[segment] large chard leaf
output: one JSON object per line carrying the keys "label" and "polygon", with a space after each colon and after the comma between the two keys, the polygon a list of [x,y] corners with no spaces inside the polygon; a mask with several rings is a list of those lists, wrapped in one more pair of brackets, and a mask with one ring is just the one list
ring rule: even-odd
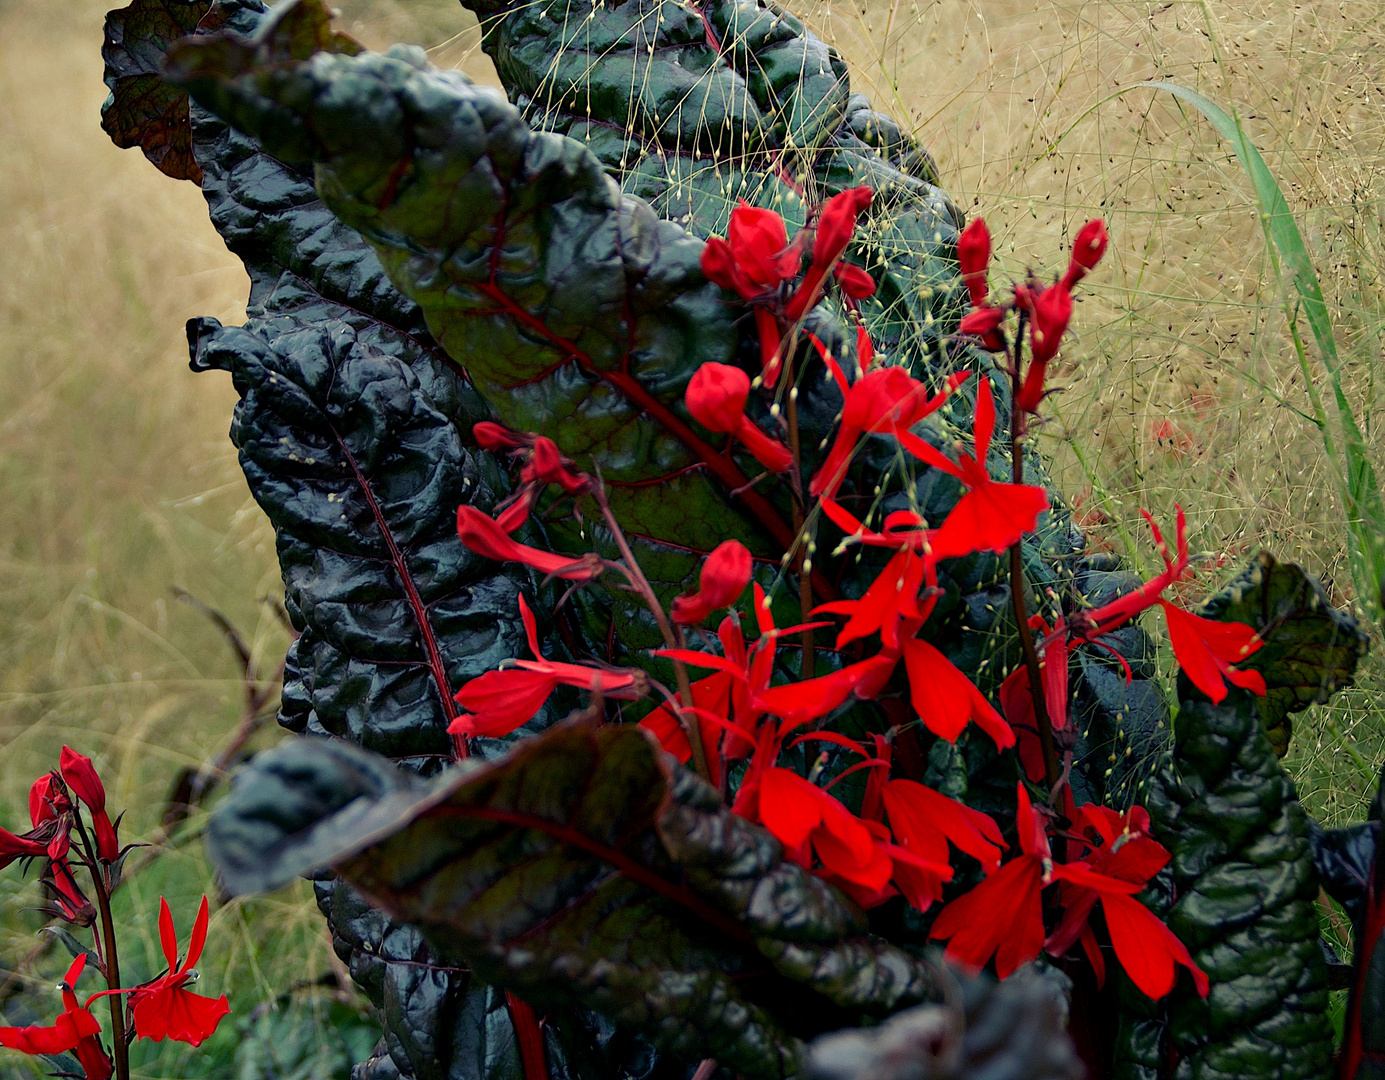
{"label": "large chard leaf", "polygon": [[713,790],[678,766],[637,726],[599,727],[576,719],[525,741],[496,763],[466,765],[425,784],[339,742],[291,742],[257,759],[216,814],[208,844],[227,888],[236,893],[273,888],[312,868],[326,866],[376,904],[419,928],[444,956],[457,958],[490,983],[518,992],[537,1006],[587,1005],[689,1063],[712,1057],[748,1078],[796,1076],[804,1036],[917,1002],[935,993],[932,967],[866,934],[863,914],[836,891],[783,857],[781,846],[763,830],[728,813]]}
{"label": "large chard leaf", "polygon": [[1314,902],[1319,890],[1308,821],[1289,778],[1278,765],[1270,734],[1285,725],[1285,714],[1326,698],[1326,689],[1347,683],[1366,642],[1352,618],[1329,607],[1319,585],[1298,568],[1262,555],[1227,589],[1205,605],[1217,617],[1248,621],[1266,642],[1250,662],[1262,672],[1272,692],[1263,700],[1233,688],[1221,705],[1214,705],[1181,676],[1173,760],[1146,789],[1155,836],[1172,851],[1166,893],[1153,902],[1211,980],[1210,997],[1201,1000],[1185,980],[1160,1008],[1139,1017],[1125,1013],[1117,1054],[1118,1076],[1161,1077],[1174,1060],[1174,1077],[1230,1077],[1326,1078],[1331,1072],[1333,1037],[1327,1011],[1328,977]]}
{"label": "large chard leaf", "polygon": [[598,463],[611,483],[617,513],[630,529],[707,551],[728,536],[741,536],[758,549],[792,538],[781,513],[753,490],[740,495],[738,514],[724,492],[745,482],[744,472],[693,431],[678,403],[688,378],[703,362],[730,360],[737,339],[732,313],[697,267],[701,245],[635,199],[622,199],[591,154],[569,139],[530,131],[511,105],[456,73],[431,70],[416,49],[356,57],[319,55],[305,64],[275,53],[264,36],[254,46],[235,36],[212,35],[177,46],[173,67],[199,98],[282,159],[317,162],[318,187],[335,215],[370,239],[395,283],[421,306],[434,335],[506,424],[521,430],[561,430],[565,452]]}

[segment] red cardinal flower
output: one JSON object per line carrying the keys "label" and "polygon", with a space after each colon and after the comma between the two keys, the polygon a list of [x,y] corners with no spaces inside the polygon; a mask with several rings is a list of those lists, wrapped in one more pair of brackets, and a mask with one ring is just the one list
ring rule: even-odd
{"label": "red cardinal flower", "polygon": [[902,439],[914,425],[940,408],[952,393],[971,373],[963,371],[950,376],[942,392],[934,397],[923,383],[911,377],[902,367],[878,368],[868,371],[846,390],[841,422],[833,447],[811,481],[810,495],[834,497],[845,477],[851,457],[865,434],[890,434]]}
{"label": "red cardinal flower", "polygon": [[74,960],[59,986],[65,1009],[50,1026],[0,1027],[0,1045],[31,1055],[56,1055],[73,1051],[82,1065],[88,1080],[107,1080],[112,1074],[112,1064],[100,1042],[100,1027],[94,1016],[77,1001],[75,986],[85,967],[87,954],[83,953]]}
{"label": "red cardinal flower", "polygon": [[130,999],[136,1037],[158,1041],[167,1038],[197,1046],[215,1031],[221,1019],[231,1011],[225,994],[217,999],[194,994],[183,988],[196,977],[195,966],[205,946],[208,924],[208,901],[204,895],[195,921],[184,962],[179,968],[176,932],[169,907],[162,897],[159,924],[160,940],[167,964],[167,972],[162,976],[133,990]]}
{"label": "red cardinal flower", "polygon": [[872,203],[872,193],[869,187],[861,186],[841,192],[824,203],[815,226],[812,253],[812,264],[787,305],[786,316],[790,322],[796,322],[816,303],[821,294],[823,280],[846,248],[855,230],[858,214]]}
{"label": "red cardinal flower", "polygon": [[1045,393],[1045,382],[1048,363],[1056,354],[1071,317],[1073,306],[1071,294],[1066,284],[1060,282],[1036,294],[1032,304],[1030,321],[1031,337],[1031,359],[1017,398],[1018,407],[1025,412],[1036,413]]}
{"label": "red cardinal flower", "polygon": [[499,453],[519,448],[525,445],[523,437],[499,424],[487,420],[473,424],[473,435],[479,446],[489,451]]}
{"label": "red cardinal flower", "polygon": [[542,435],[534,437],[529,459],[521,471],[521,478],[523,482],[541,485],[554,484],[570,495],[584,494],[591,489],[593,482],[591,477],[575,468],[575,463],[563,455],[554,441]]}
{"label": "red cardinal flower", "polygon": [[1159,603],[1165,615],[1172,647],[1182,670],[1194,684],[1217,705],[1227,696],[1227,681],[1263,697],[1268,691],[1262,673],[1253,670],[1241,671],[1232,667],[1260,649],[1263,643],[1251,626],[1236,622],[1221,622],[1197,616],[1161,599]]}
{"label": "red cardinal flower", "polygon": [[822,605],[814,610],[814,615],[826,613],[848,615],[848,620],[839,633],[834,647],[840,650],[852,641],[880,631],[882,645],[888,649],[899,649],[901,644],[900,627],[905,620],[923,621],[932,607],[931,601],[920,605],[920,592],[929,577],[936,585],[936,576],[924,558],[906,549],[896,553],[859,600],[837,601]]}
{"label": "red cardinal flower", "polygon": [[1094,219],[1084,224],[1075,238],[1070,264],[1061,284],[1070,288],[1080,281],[1097,263],[1102,257],[1108,245],[1108,233],[1103,219]]}
{"label": "red cardinal flower", "polygon": [[775,473],[788,471],[793,465],[792,455],[784,445],[768,436],[746,416],[744,412],[750,389],[750,377],[738,367],[716,363],[707,363],[702,365],[689,381],[685,394],[685,402],[690,413],[697,422],[711,431],[732,435],[766,468]]}
{"label": "red cardinal flower", "polygon": [[868,890],[884,888],[892,876],[893,866],[887,854],[877,849],[873,835],[866,825],[827,792],[787,769],[770,767],[762,775],[759,797],[760,822],[784,844],[791,857],[810,869],[814,852],[829,872]]}
{"label": "red cardinal flower", "polygon": [[460,505],[457,512],[458,534],[464,546],[483,557],[499,561],[514,561],[530,566],[549,576],[576,581],[591,581],[602,571],[599,560],[589,555],[579,559],[526,546],[512,539],[498,523],[472,506]]}
{"label": "red cardinal flower", "polygon": [[447,731],[453,735],[502,737],[532,719],[558,685],[566,685],[616,698],[631,700],[643,697],[648,690],[648,682],[643,672],[634,669],[600,668],[586,665],[547,661],[543,658],[537,637],[536,620],[524,597],[520,594],[519,607],[533,661],[515,660],[509,668],[488,672],[467,682],[455,695],[455,700],[469,711],[451,722]]}
{"label": "red cardinal flower", "polygon": [[1047,952],[1058,958],[1080,940],[1097,976],[1099,985],[1104,981],[1105,963],[1088,920],[1094,907],[1100,901],[1116,956],[1137,987],[1154,1000],[1164,997],[1174,987],[1177,963],[1187,967],[1201,996],[1209,994],[1209,979],[1193,962],[1189,952],[1165,924],[1133,897],[1169,862],[1169,851],[1148,836],[1149,814],[1141,807],[1133,807],[1125,816],[1105,807],[1086,805],[1077,810],[1075,827],[1087,836],[1094,849],[1078,864],[1063,869],[1069,876],[1060,883],[1060,899],[1064,909],[1062,919],[1044,945]]}
{"label": "red cardinal flower", "polygon": [[959,323],[958,331],[960,335],[979,338],[983,346],[990,351],[1003,351],[1005,347],[1005,340],[998,330],[1004,321],[1007,313],[1005,308],[987,306],[974,309],[966,314]]}
{"label": "red cardinal flower", "polygon": [[956,504],[942,525],[931,537],[932,557],[937,560],[984,551],[1003,552],[1034,527],[1039,514],[1048,508],[1047,495],[1041,487],[993,481],[986,467],[986,460],[995,423],[996,414],[989,379],[982,378],[979,385],[974,423],[974,455],[960,453],[960,462],[954,462],[920,438],[908,432],[899,435],[902,445],[921,460],[958,478],[969,489]]}
{"label": "red cardinal flower", "polygon": [[999,867],[1001,851],[1007,847],[994,820],[988,816],[915,781],[904,779],[891,779],[883,785],[882,797],[891,830],[900,845],[926,859],[946,863],[949,858],[949,843],[979,861],[988,875]]}
{"label": "red cardinal flower", "polygon": [[1045,941],[1041,900],[1050,853],[1043,824],[1034,813],[1022,783],[1018,787],[1017,823],[1022,853],[1011,859],[975,888],[942,908],[930,931],[930,939],[947,941],[946,956],[977,970],[995,956],[997,976],[1002,979],[1039,955]]}
{"label": "red cardinal flower", "polygon": [[708,555],[701,570],[699,591],[694,595],[677,597],[673,603],[670,615],[674,622],[685,624],[700,623],[716,610],[734,605],[749,582],[752,570],[752,558],[747,548],[737,540],[728,540],[719,545]]}
{"label": "red cardinal flower", "polygon": [[963,282],[967,286],[973,307],[979,309],[985,307],[988,298],[987,271],[992,248],[990,235],[983,218],[974,218],[959,235],[957,246],[959,268]]}
{"label": "red cardinal flower", "polygon": [[116,831],[106,810],[104,787],[94,768],[91,759],[63,746],[60,757],[60,772],[68,787],[91,811],[93,821],[98,857],[109,862],[114,862],[119,856],[119,844]]}
{"label": "red cardinal flower", "polygon": [[[1029,626],[1041,635],[1038,648],[1042,690],[1047,713],[1055,730],[1065,730],[1068,720],[1068,660],[1070,651],[1067,627],[1061,623],[1056,631],[1050,629],[1041,616],[1035,615],[1029,618]],[[1002,682],[998,695],[1006,719],[1017,731],[1031,731],[1037,746],[1037,719],[1034,712],[1027,666],[1022,664]],[[1020,753],[1030,779],[1037,780],[1043,776],[1044,770],[1040,755],[1037,774],[1030,769],[1035,760],[1026,754],[1025,741],[1022,737]]]}
{"label": "red cardinal flower", "polygon": [[1158,603],[1164,591],[1190,574],[1186,518],[1181,506],[1176,504],[1176,551],[1172,556],[1162,532],[1147,511],[1140,511],[1151,528],[1157,550],[1165,565],[1165,570],[1136,589],[1098,608],[1073,613],[1068,620],[1068,630],[1074,641],[1096,642],[1100,637],[1117,629],[1144,611]]}
{"label": "red cardinal flower", "polygon": [[869,298],[876,291],[876,284],[873,278],[864,270],[850,263],[839,263],[834,269],[834,274],[843,293],[849,298],[857,301]]}
{"label": "red cardinal flower", "polygon": [[704,276],[722,287],[737,292],[743,299],[750,300],[778,287],[780,283],[797,275],[801,264],[802,252],[797,246],[790,247],[784,221],[780,215],[772,211],[754,207],[743,201],[731,212],[726,241],[715,237],[708,239],[700,259]]}

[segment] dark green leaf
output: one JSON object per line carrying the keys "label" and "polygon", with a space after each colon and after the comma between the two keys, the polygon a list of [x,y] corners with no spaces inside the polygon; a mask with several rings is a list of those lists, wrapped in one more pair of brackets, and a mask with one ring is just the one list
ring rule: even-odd
{"label": "dark green leaf", "polygon": [[287,745],[256,760],[218,811],[209,832],[209,849],[231,891],[265,886],[324,864],[387,911],[419,927],[444,956],[455,957],[492,984],[513,990],[539,1006],[589,1006],[687,1062],[713,1057],[749,1078],[789,1076],[796,1072],[801,1036],[864,1013],[884,1014],[933,994],[931,969],[907,954],[864,935],[864,917],[852,903],[784,857],[777,840],[724,809],[716,793],[670,761],[639,728],[569,722],[523,742],[494,764],[467,763],[427,784],[405,778],[346,745],[312,741]]}

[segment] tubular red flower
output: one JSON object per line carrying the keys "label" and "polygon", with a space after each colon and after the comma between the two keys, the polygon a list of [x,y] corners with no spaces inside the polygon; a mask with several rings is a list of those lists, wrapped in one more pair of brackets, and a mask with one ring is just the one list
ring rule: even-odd
{"label": "tubular red flower", "polygon": [[473,436],[482,448],[492,452],[501,452],[515,449],[524,445],[524,439],[520,436],[499,424],[488,421],[481,421],[473,425]]}
{"label": "tubular red flower", "polygon": [[1194,684],[1217,705],[1227,696],[1227,681],[1263,697],[1268,690],[1261,672],[1252,670],[1240,671],[1231,666],[1244,660],[1262,647],[1263,643],[1251,626],[1237,622],[1221,622],[1194,615],[1160,598],[1158,602],[1165,614],[1171,645],[1182,670]]}
{"label": "tubular red flower", "polygon": [[981,308],[986,304],[988,293],[986,277],[992,248],[990,235],[984,220],[978,217],[973,219],[960,234],[957,243],[958,263],[963,282],[967,286],[973,307]]}
{"label": "tubular red flower", "polygon": [[464,546],[483,557],[499,561],[514,561],[530,566],[550,576],[576,581],[590,581],[600,573],[601,566],[594,556],[585,556],[579,559],[526,546],[514,541],[495,520],[473,507],[462,505],[457,510],[458,534]]}
{"label": "tubular red flower", "polygon": [[860,186],[840,193],[827,200],[819,214],[814,233],[811,266],[789,301],[785,313],[790,322],[796,322],[816,303],[821,294],[823,280],[850,241],[856,226],[858,214],[871,204],[872,194],[870,187]]}
{"label": "tubular red flower", "polygon": [[584,494],[591,489],[593,482],[590,476],[576,469],[574,463],[563,455],[554,440],[541,435],[534,437],[529,459],[521,471],[521,480],[527,483],[543,485],[554,484],[570,495]]}
{"label": "tubular red flower", "polygon": [[75,959],[67,971],[60,986],[64,1009],[50,1026],[0,1027],[0,1045],[31,1055],[55,1055],[75,1051],[87,1075],[87,1080],[108,1080],[112,1072],[111,1063],[100,1043],[100,1027],[94,1016],[77,1001],[74,988],[85,967],[86,957],[85,952]]}
{"label": "tubular red flower", "polygon": [[772,289],[798,273],[801,263],[801,252],[789,245],[785,224],[781,216],[773,211],[752,206],[743,201],[730,215],[727,238],[730,249],[738,267],[748,280],[762,289]]}
{"label": "tubular red flower", "polygon": [[98,855],[101,859],[113,862],[119,857],[119,844],[115,828],[106,810],[106,795],[103,784],[95,770],[91,759],[74,751],[69,747],[63,745],[60,756],[60,772],[68,787],[91,811]]}
{"label": "tubular red flower", "polygon": [[670,614],[674,622],[685,624],[700,623],[714,611],[735,604],[749,582],[752,570],[752,559],[749,550],[737,540],[728,540],[721,544],[708,555],[701,570],[699,592],[690,596],[680,596],[674,600]]}
{"label": "tubular red flower", "polygon": [[991,351],[1002,351],[1005,347],[1005,340],[998,331],[1006,316],[1006,309],[997,307],[983,306],[975,308],[966,314],[959,323],[958,334],[965,336],[972,336],[980,339],[982,346]]}
{"label": "tubular red flower", "polygon": [[[1057,353],[1072,314],[1073,304],[1071,293],[1064,283],[1060,282],[1041,291],[1033,300],[1030,322],[1031,336],[1031,378],[1034,365],[1046,365]],[[1038,382],[1038,393],[1042,392],[1042,369]],[[1026,390],[1033,394],[1027,377],[1025,385]],[[1036,406],[1038,402],[1036,397],[1031,404]],[[1024,405],[1029,411],[1033,411],[1032,407]]]}
{"label": "tubular red flower", "polygon": [[859,600],[830,602],[815,609],[814,614],[825,613],[848,615],[848,620],[839,633],[834,647],[840,650],[853,641],[879,630],[884,648],[900,648],[900,624],[907,619],[923,620],[926,615],[919,602],[919,594],[929,573],[928,564],[921,556],[907,549],[896,553]]}
{"label": "tubular red flower", "polygon": [[1079,231],[1075,239],[1069,267],[1063,279],[1063,284],[1070,288],[1082,279],[1101,259],[1107,247],[1108,235],[1104,219],[1093,219],[1085,224]]}
{"label": "tubular red flower", "polygon": [[177,938],[172,916],[166,901],[161,897],[159,925],[161,945],[167,964],[167,972],[162,976],[136,988],[129,995],[136,1036],[158,1042],[167,1038],[197,1046],[215,1031],[221,1019],[231,1011],[225,994],[218,999],[194,994],[183,987],[195,977],[195,966],[204,948],[208,927],[208,900],[203,895],[182,966],[178,965]]}
{"label": "tubular red flower", "polygon": [[1003,552],[1034,528],[1039,514],[1048,508],[1047,495],[1041,487],[993,481],[985,465],[994,428],[996,415],[989,379],[982,378],[979,385],[974,422],[974,454],[960,453],[958,462],[954,462],[923,440],[909,432],[900,435],[901,444],[919,459],[960,479],[969,489],[955,505],[942,525],[931,537],[933,558],[938,560],[984,551]]}
{"label": "tubular red flower", "polygon": [[792,455],[786,447],[768,436],[743,413],[750,391],[750,377],[739,368],[716,363],[707,363],[702,365],[689,381],[685,394],[685,402],[690,413],[697,422],[711,431],[731,435],[740,442],[753,457],[772,472],[785,472],[792,467]]}
{"label": "tubular red flower", "polygon": [[467,682],[453,698],[468,711],[452,721],[448,728],[450,735],[503,737],[532,719],[558,685],[566,685],[616,698],[631,700],[644,696],[648,689],[648,678],[638,669],[605,669],[592,666],[548,661],[543,657],[538,640],[536,619],[522,593],[517,601],[533,661],[516,660],[510,668],[487,672]]}

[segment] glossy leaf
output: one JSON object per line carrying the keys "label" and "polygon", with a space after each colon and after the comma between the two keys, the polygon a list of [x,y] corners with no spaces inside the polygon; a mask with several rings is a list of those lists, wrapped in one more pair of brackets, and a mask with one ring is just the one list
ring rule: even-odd
{"label": "glossy leaf", "polygon": [[641,729],[631,726],[592,728],[577,720],[524,741],[497,763],[465,765],[426,784],[398,773],[379,759],[333,742],[293,742],[263,756],[241,777],[209,829],[209,848],[227,888],[236,893],[280,885],[311,868],[327,866],[385,910],[419,927],[440,952],[541,1007],[589,1006],[691,1064],[710,1056],[750,1078],[795,1075],[803,1036],[861,1014],[886,1014],[934,993],[933,972],[914,957],[866,935],[862,913],[836,891],[785,858],[777,840],[727,811],[714,791],[673,763]]}

